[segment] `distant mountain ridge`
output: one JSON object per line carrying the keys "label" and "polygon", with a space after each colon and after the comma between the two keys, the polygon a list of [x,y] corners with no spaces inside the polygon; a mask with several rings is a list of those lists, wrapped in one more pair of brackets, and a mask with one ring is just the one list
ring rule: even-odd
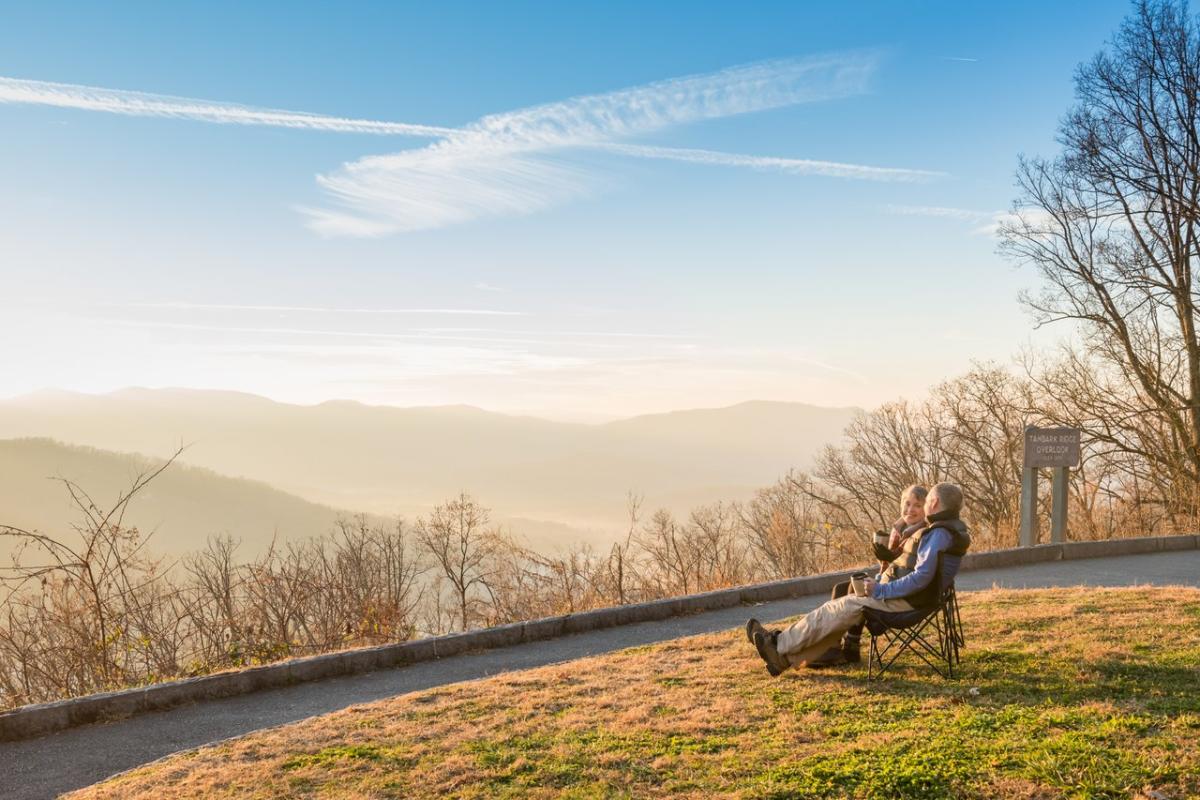
{"label": "distant mountain ridge", "polygon": [[126,389],[101,396],[49,390],[0,402],[0,438],[47,437],[70,443],[162,458],[182,442],[189,445],[181,461],[231,476],[261,481],[317,504],[413,517],[463,490],[474,495],[500,517],[615,531],[623,525],[626,492],[643,493],[648,506],[683,509],[705,502],[743,497],[794,467],[807,467],[821,447],[837,440],[858,409],[817,407],[797,403],[752,401],[721,409],[696,409],[640,416],[601,424],[570,423],[501,414],[469,406],[411,407],[372,406],[341,400],[310,406],[291,405],[244,393],[180,389]]}
{"label": "distant mountain ridge", "polygon": [[[260,482],[226,477],[207,469],[175,463],[137,494],[122,523],[139,529],[145,536],[156,531],[149,553],[174,556],[200,548],[210,535],[228,534],[242,541],[247,553],[261,551],[277,532],[281,539],[310,537],[328,533],[342,511],[300,499]],[[0,523],[61,537],[69,534],[70,526],[81,520],[81,513],[72,503],[66,489],[56,478],[67,478],[82,487],[102,510],[107,512],[130,487],[137,475],[159,467],[163,460],[66,444],[47,439],[0,440]],[[7,543],[0,542],[0,554],[8,549]]]}

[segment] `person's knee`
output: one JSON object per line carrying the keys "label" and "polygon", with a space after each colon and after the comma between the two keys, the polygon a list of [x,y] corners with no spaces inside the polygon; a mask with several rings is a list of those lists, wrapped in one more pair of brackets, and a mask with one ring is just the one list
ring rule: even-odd
{"label": "person's knee", "polygon": [[852,594],[827,601],[823,606],[823,610],[826,614],[830,614],[837,617],[841,617],[850,612],[855,600],[859,599]]}
{"label": "person's knee", "polygon": [[844,605],[838,611],[844,616],[856,623],[861,622],[864,618],[865,609],[871,606],[871,598],[865,598],[851,595],[838,601]]}

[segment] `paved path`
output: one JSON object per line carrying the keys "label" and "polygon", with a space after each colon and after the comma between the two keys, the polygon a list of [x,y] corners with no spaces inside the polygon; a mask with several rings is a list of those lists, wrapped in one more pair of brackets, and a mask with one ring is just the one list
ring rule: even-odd
{"label": "paved path", "polygon": [[[646,643],[740,627],[751,614],[767,622],[812,610],[824,598],[812,596],[582,633],[561,638],[433,661],[357,676],[351,676],[217,700],[138,716],[122,721],[77,728],[31,740],[0,744],[0,799],[17,800],[48,798],[181,750],[359,704],[437,686],[594,655]],[[1108,558],[1050,562],[1021,567],[960,573],[957,583],[960,591],[1004,586],[1013,588],[1080,585],[1200,585],[1200,550]]]}

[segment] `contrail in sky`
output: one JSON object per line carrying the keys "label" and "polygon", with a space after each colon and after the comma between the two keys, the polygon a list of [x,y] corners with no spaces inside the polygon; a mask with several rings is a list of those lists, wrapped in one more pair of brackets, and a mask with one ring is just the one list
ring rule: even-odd
{"label": "contrail in sky", "polygon": [[869,180],[915,182],[946,176],[941,172],[900,168],[891,168],[818,160],[744,155],[699,149],[675,148],[627,144],[600,145],[596,148],[635,157],[660,159],[723,166],[745,167],[797,174],[808,174]]}
{"label": "contrail in sky", "polygon": [[178,302],[167,302],[163,303],[153,303],[131,304],[134,307],[191,310],[287,312],[334,314],[407,315],[474,315],[497,316],[523,316],[526,312],[503,310],[451,308],[348,308],[313,306],[257,305],[233,304],[213,304]]}
{"label": "contrail in sky", "polygon": [[77,85],[0,77],[0,103],[42,105],[136,116],[165,117],[226,124],[270,126],[335,132],[427,137],[442,137],[454,133],[455,129],[436,126],[335,117],[301,112],[268,109],[171,96]]}
{"label": "contrail in sky", "polygon": [[934,171],[635,144],[627,140],[674,126],[861,94],[880,59],[877,53],[861,51],[748,64],[489,115],[460,128],[331,116],[112,89],[0,77],[0,104],[32,104],[137,116],[176,118],[223,124],[269,126],[331,132],[420,137],[435,140],[425,146],[361,158],[316,179],[334,201],[334,208],[302,208],[312,229],[327,235],[372,236],[443,227],[483,217],[533,213],[586,193],[595,181],[595,169],[570,158],[572,152],[596,150],[634,157],[873,181],[925,181],[945,175]]}

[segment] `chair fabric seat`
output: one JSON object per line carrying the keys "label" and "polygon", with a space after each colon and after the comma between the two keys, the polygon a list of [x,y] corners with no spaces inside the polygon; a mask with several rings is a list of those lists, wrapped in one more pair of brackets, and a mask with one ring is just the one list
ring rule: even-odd
{"label": "chair fabric seat", "polygon": [[892,612],[873,609],[866,609],[864,613],[867,628],[874,636],[882,635],[887,629],[905,629],[919,624],[939,609],[939,604],[925,608],[920,608],[909,611],[898,611]]}

